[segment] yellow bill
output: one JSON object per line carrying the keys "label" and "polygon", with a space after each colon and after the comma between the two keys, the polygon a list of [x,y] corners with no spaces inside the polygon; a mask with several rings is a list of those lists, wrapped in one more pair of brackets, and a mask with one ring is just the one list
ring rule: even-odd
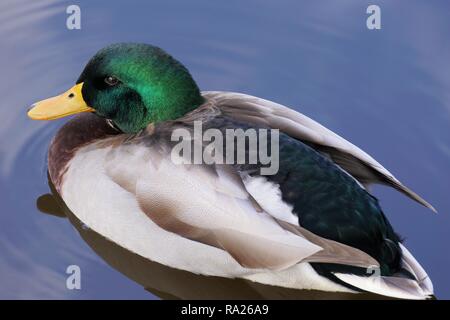
{"label": "yellow bill", "polygon": [[51,120],[82,112],[92,112],[95,110],[88,106],[84,100],[81,91],[83,83],[79,83],[60,95],[40,101],[32,105],[32,107],[27,113],[30,118],[36,120]]}

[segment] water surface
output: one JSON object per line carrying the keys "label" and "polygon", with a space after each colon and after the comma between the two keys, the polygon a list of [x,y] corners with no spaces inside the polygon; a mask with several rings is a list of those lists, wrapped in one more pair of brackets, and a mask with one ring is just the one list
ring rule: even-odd
{"label": "water surface", "polygon": [[[26,118],[27,107],[33,102],[56,94],[72,86],[88,59],[100,48],[112,42],[135,41],[155,44],[167,50],[187,66],[203,90],[226,90],[242,92],[273,100],[292,107],[312,117],[366,150],[383,164],[402,181],[433,204],[440,213],[436,215],[394,191],[383,187],[373,189],[392,224],[406,240],[406,244],[430,274],[439,298],[450,298],[449,255],[450,227],[448,191],[450,187],[450,40],[449,1],[443,1],[276,1],[150,1],[31,1],[3,0],[0,5],[0,71],[0,122],[0,298],[138,298],[151,299],[157,297],[109,266],[88,247],[68,220],[41,213],[36,206],[36,199],[49,191],[46,174],[46,152],[50,139],[67,119],[50,122],[33,122]],[[377,3],[382,8],[382,30],[370,31],[365,26],[367,5]],[[72,264],[80,265],[82,272],[82,290],[66,290],[66,267]],[[74,3],[81,6],[82,30],[66,29],[66,7]]]}

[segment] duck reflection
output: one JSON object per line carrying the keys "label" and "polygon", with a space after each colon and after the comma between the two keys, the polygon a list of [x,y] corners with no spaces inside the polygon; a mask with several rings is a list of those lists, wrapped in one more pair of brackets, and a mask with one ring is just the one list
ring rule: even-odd
{"label": "duck reflection", "polygon": [[37,198],[36,204],[39,211],[60,218],[67,218],[76,229],[87,244],[106,262],[112,267],[134,281],[141,285],[152,294],[162,299],[290,299],[311,299],[315,300],[330,299],[386,299],[386,297],[368,293],[357,294],[334,292],[326,292],[315,290],[299,290],[266,285],[242,279],[231,279],[212,276],[204,276],[172,268],[149,260],[127,250],[85,226],[67,207],[56,191],[50,179],[47,180],[52,194],[44,194]]}

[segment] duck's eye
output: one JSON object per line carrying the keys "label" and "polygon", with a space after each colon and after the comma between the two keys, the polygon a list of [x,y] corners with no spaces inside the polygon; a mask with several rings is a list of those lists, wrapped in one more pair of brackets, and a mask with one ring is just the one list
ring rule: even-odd
{"label": "duck's eye", "polygon": [[116,77],[112,76],[106,76],[104,80],[106,84],[108,84],[110,86],[114,86],[118,84],[119,82],[119,81]]}

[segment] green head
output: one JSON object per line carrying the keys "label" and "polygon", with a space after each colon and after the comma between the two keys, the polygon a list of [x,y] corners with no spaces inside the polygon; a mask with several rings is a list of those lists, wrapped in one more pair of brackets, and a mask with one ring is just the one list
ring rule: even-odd
{"label": "green head", "polygon": [[32,119],[52,119],[82,111],[94,111],[99,115],[113,121],[116,126],[126,133],[135,133],[146,127],[150,123],[177,119],[202,104],[203,100],[198,87],[188,71],[183,65],[161,49],[147,44],[125,43],[121,43],[108,46],[100,50],[88,63],[77,81],[77,85],[61,95],[35,104],[28,114]]}

